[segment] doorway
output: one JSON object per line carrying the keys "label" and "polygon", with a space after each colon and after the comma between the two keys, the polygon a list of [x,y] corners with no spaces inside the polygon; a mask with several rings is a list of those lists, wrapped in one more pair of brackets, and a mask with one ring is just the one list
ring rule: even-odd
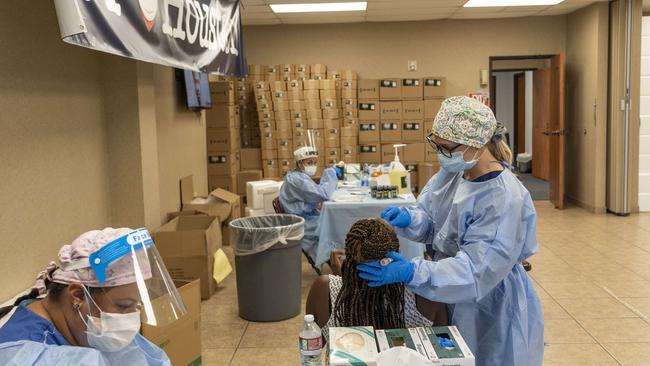
{"label": "doorway", "polygon": [[551,200],[557,208],[564,208],[564,117],[563,87],[564,83],[563,55],[543,55],[541,56],[504,56],[490,57],[490,73],[491,77],[490,94],[491,106],[498,120],[505,125],[509,132],[506,136],[506,140],[513,152],[515,166],[518,177],[531,194],[533,200]]}

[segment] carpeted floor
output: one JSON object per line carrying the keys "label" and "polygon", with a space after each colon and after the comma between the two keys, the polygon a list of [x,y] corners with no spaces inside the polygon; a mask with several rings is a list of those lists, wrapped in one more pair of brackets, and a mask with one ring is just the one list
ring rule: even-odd
{"label": "carpeted floor", "polygon": [[520,180],[529,191],[533,200],[549,200],[549,186],[548,182],[534,177],[530,174],[517,174]]}

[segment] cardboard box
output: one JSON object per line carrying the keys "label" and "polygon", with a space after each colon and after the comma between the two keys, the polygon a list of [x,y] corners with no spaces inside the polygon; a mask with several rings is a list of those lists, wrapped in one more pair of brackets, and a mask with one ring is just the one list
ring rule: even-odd
{"label": "cardboard box", "polygon": [[292,80],[288,82],[287,81],[286,86],[288,91],[296,92],[297,91],[302,92],[303,90],[303,82],[298,80]]}
{"label": "cardboard box", "polygon": [[320,103],[321,101],[321,108],[324,109],[336,109],[341,108],[340,100],[336,99],[325,99],[321,98]]}
{"label": "cardboard box", "polygon": [[261,149],[257,148],[249,148],[245,149],[241,149],[240,153],[241,165],[241,170],[261,169]]}
{"label": "cardboard box", "polygon": [[[144,337],[162,349],[169,358],[173,365],[201,365],[201,293],[200,280],[196,279],[192,281],[174,281],[178,292],[186,306],[187,312],[184,316],[170,324],[163,326],[153,326],[142,323],[141,333]],[[162,297],[153,300],[152,305],[155,308],[161,308],[165,305]]]}
{"label": "cardboard box", "polygon": [[424,117],[424,101],[402,101],[402,120],[422,120]]}
{"label": "cardboard box", "polygon": [[324,127],[324,123],[323,119],[317,118],[308,118],[308,122],[307,125],[309,129],[323,129]]}
{"label": "cardboard box", "polygon": [[339,101],[341,98],[341,92],[337,89],[330,89],[328,90],[320,90],[319,93],[320,96],[320,100],[326,100],[330,99]]}
{"label": "cardboard box", "polygon": [[360,101],[365,100],[378,100],[380,96],[379,93],[379,81],[375,79],[362,79],[358,81],[358,98]]}
{"label": "cardboard box", "polygon": [[322,90],[334,90],[338,89],[340,84],[337,80],[323,79],[324,80],[319,80],[319,89]]}
{"label": "cardboard box", "polygon": [[359,144],[358,137],[341,137],[341,146],[352,146],[357,147]]}
{"label": "cardboard box", "polygon": [[294,69],[292,68],[294,67],[293,64],[281,64],[276,66],[278,67],[280,73],[293,73]]}
{"label": "cardboard box", "polygon": [[357,100],[357,90],[355,89],[343,88],[342,90],[341,88],[340,94],[342,99],[353,99]]}
{"label": "cardboard box", "polygon": [[259,111],[258,114],[258,119],[261,121],[268,120],[272,120],[276,117],[275,116],[274,112],[270,111]]}
{"label": "cardboard box", "polygon": [[341,155],[340,159],[347,163],[355,163],[358,161],[357,146],[358,145],[343,145],[343,143],[340,149]]}
{"label": "cardboard box", "polygon": [[291,128],[284,130],[277,130],[275,136],[276,140],[289,139],[291,139],[293,135],[293,132]]}
{"label": "cardboard box", "polygon": [[213,105],[234,105],[236,100],[235,89],[233,81],[217,81],[215,82],[210,82],[209,85]]}
{"label": "cardboard box", "polygon": [[276,81],[272,82],[269,82],[270,89],[272,93],[278,91],[287,91],[287,83],[283,81]]}
{"label": "cardboard box", "polygon": [[224,128],[235,127],[239,125],[239,110],[237,106],[219,105],[213,105],[211,109],[206,109],[206,126],[211,127]]}
{"label": "cardboard box", "polygon": [[342,117],[348,119],[357,119],[359,115],[359,113],[358,109],[354,108],[348,109],[347,108],[342,110]]}
{"label": "cardboard box", "polygon": [[318,99],[311,99],[305,101],[305,110],[320,110],[321,106],[320,100]]}
{"label": "cardboard box", "polygon": [[383,101],[384,100],[401,100],[402,96],[401,92],[402,88],[400,79],[380,79],[379,82],[379,99]]}
{"label": "cardboard box", "polygon": [[304,132],[309,128],[307,120],[299,119],[294,119],[292,123],[292,131],[295,132]]}
{"label": "cardboard box", "polygon": [[437,166],[439,166],[439,162],[438,157],[437,150],[432,147],[427,141],[425,144],[425,158],[424,162],[431,163],[432,163]]}
{"label": "cardboard box", "polygon": [[[269,100],[260,100],[256,102],[256,109],[258,113],[271,112],[272,114],[273,108],[273,104],[272,99],[267,99]],[[258,116],[258,120],[259,118],[259,114]]]}
{"label": "cardboard box", "polygon": [[278,150],[276,149],[271,149],[269,150],[261,150],[261,153],[262,165],[265,160],[277,160],[278,154]]}
{"label": "cardboard box", "polygon": [[[194,195],[193,177],[191,175],[180,179],[182,211],[195,210],[213,216],[220,218],[222,222],[226,223],[233,219],[239,218],[240,210],[240,197],[234,193],[219,189],[211,192],[208,197],[198,197]],[[223,243],[227,244],[230,242],[224,240]]]}
{"label": "cardboard box", "polygon": [[276,126],[278,125],[277,121],[282,120],[286,121],[290,120],[292,116],[291,115],[289,110],[288,109],[286,110],[278,110],[274,112],[274,117],[276,121]]}
{"label": "cardboard box", "polygon": [[255,95],[259,95],[259,93],[270,92],[270,86],[269,82],[264,81],[255,82],[253,88],[255,92]]}
{"label": "cardboard box", "polygon": [[359,132],[358,136],[360,143],[375,142],[380,142],[380,129],[378,121],[359,121]]}
{"label": "cardboard box", "polygon": [[[220,218],[212,215],[180,215],[156,230],[153,235],[156,246],[171,276],[175,280],[191,281],[195,279],[200,279],[200,291],[202,299],[208,299],[216,292],[217,284],[213,277],[214,253],[222,247],[222,227]],[[224,204],[223,213],[230,210],[229,205]],[[236,208],[240,210],[239,204]]]}
{"label": "cardboard box", "polygon": [[310,75],[310,79],[317,80],[323,80],[327,79],[327,75],[324,73],[313,73],[313,71]]}
{"label": "cardboard box", "polygon": [[358,88],[358,83],[356,79],[342,79],[340,83],[342,89],[348,89],[354,91],[356,94],[356,92]]}
{"label": "cardboard box", "polygon": [[[380,353],[394,347],[405,346],[415,351],[436,365],[447,366],[475,366],[475,357],[471,351],[458,330],[455,326],[447,327],[422,327],[403,329],[388,329],[376,331],[376,342]],[[445,347],[441,345],[440,338],[444,338],[450,341],[454,345],[451,347]]]}
{"label": "cardboard box", "polygon": [[341,119],[341,126],[344,127],[350,127],[354,128],[358,130],[359,121],[358,118],[349,118],[345,117]]}
{"label": "cardboard box", "polygon": [[276,132],[284,131],[288,131],[291,132],[293,123],[292,120],[288,119],[282,119],[280,120],[276,119]]}
{"label": "cardboard box", "polygon": [[310,79],[308,80],[304,80],[303,82],[303,86],[304,90],[318,90],[320,86],[320,80],[316,80]]}
{"label": "cardboard box", "polygon": [[263,133],[273,133],[276,129],[276,124],[274,120],[265,120],[260,122],[259,122],[258,126],[262,134]]}
{"label": "cardboard box", "polygon": [[387,142],[391,142],[396,143],[401,142],[402,137],[401,122],[399,121],[382,121],[380,124],[381,129],[380,134],[380,138],[382,143]]}
{"label": "cardboard box", "polygon": [[358,100],[354,98],[342,98],[341,101],[341,105],[346,109],[358,109]]}
{"label": "cardboard box", "polygon": [[290,101],[287,99],[277,99],[273,101],[273,109],[276,114],[276,116],[279,111],[289,111],[290,107],[289,109]]}
{"label": "cardboard box", "polygon": [[271,92],[271,95],[273,103],[282,102],[282,101],[288,103],[289,99],[288,98],[288,91],[276,90]]}
{"label": "cardboard box", "polygon": [[424,141],[425,135],[424,136],[423,120],[406,120],[402,122],[402,142],[420,142]]}
{"label": "cardboard box", "polygon": [[336,80],[341,80],[341,71],[339,70],[328,70],[327,73],[327,79]]}
{"label": "cardboard box", "polygon": [[220,152],[216,153],[209,153],[207,158],[208,164],[207,171],[208,169],[208,174],[215,175],[227,175],[234,174],[240,170],[240,156],[239,152],[235,153]]}
{"label": "cardboard box", "polygon": [[206,128],[206,143],[208,152],[227,152],[232,153],[237,152],[241,149],[240,130],[232,128]]}
{"label": "cardboard box", "polygon": [[323,113],[321,115],[323,119],[337,119],[341,118],[342,114],[340,109],[322,109],[321,113]]}
{"label": "cardboard box", "polygon": [[378,101],[359,101],[359,110],[358,115],[360,120],[380,120],[380,107]]}
{"label": "cardboard box", "polygon": [[446,96],[446,78],[442,77],[427,77],[423,79],[423,93],[424,99],[437,99],[435,98],[444,99]]}
{"label": "cardboard box", "polygon": [[443,99],[428,99],[423,101],[424,107],[424,119],[435,119],[436,116],[440,108],[443,101]]}
{"label": "cardboard box", "polygon": [[327,72],[327,66],[324,64],[311,64],[310,67],[310,73],[315,74],[321,74],[325,75]]}
{"label": "cardboard box", "polygon": [[303,92],[305,101],[314,100],[320,100],[320,91],[316,89],[310,90],[305,89]]}
{"label": "cardboard box", "polygon": [[381,154],[381,145],[377,142],[375,143],[364,143],[360,145],[358,151],[359,161],[363,163],[380,163],[382,155]]}
{"label": "cardboard box", "polygon": [[310,69],[310,65],[306,64],[294,64],[293,66],[295,74],[296,73],[303,73],[308,74],[311,72]]}
{"label": "cardboard box", "polygon": [[290,100],[289,103],[289,109],[292,111],[302,111],[306,109],[306,105],[304,101],[300,100]]}
{"label": "cardboard box", "polygon": [[401,120],[402,116],[402,101],[392,101],[386,102],[382,101],[380,104],[380,121],[390,121]]}
{"label": "cardboard box", "polygon": [[340,159],[340,148],[332,147],[334,148],[328,148],[326,147],[324,154],[327,160],[328,159],[336,159],[337,161],[337,163]]}
{"label": "cardboard box", "polygon": [[424,134],[425,138],[429,135],[431,131],[433,126],[434,118],[425,118],[424,121]]}
{"label": "cardboard box", "polygon": [[280,81],[287,82],[292,81],[290,80],[295,79],[295,74],[293,73],[281,73],[280,76]]}
{"label": "cardboard box", "polygon": [[418,79],[402,79],[402,100],[423,100],[423,90],[422,79],[416,78]]}
{"label": "cardboard box", "polygon": [[305,112],[307,112],[307,118],[310,119],[321,119],[323,118],[323,114],[321,109],[309,109]]}
{"label": "cardboard box", "polygon": [[404,161],[411,162],[420,162],[424,161],[425,153],[425,143],[421,142],[419,143],[413,143],[407,144],[400,152],[400,156]]}
{"label": "cardboard box", "polygon": [[262,150],[273,150],[277,149],[275,137],[274,139],[274,133],[264,133],[262,137],[261,135],[260,142],[260,146]]}
{"label": "cardboard box", "polygon": [[248,74],[253,75],[265,75],[267,71],[268,66],[266,65],[255,65],[251,64],[249,65],[248,66]]}
{"label": "cardboard box", "polygon": [[287,92],[287,98],[289,102],[294,101],[301,101],[304,99],[304,95],[303,90],[291,90]]}
{"label": "cardboard box", "polygon": [[237,180],[236,175],[208,175],[208,190],[213,191],[219,188],[228,191],[237,193]]}
{"label": "cardboard box", "polygon": [[324,119],[323,122],[323,127],[325,130],[334,129],[339,129],[341,126],[341,121],[338,119]]}
{"label": "cardboard box", "polygon": [[357,128],[353,127],[341,127],[340,130],[340,135],[342,138],[345,137],[357,137],[359,132]]}
{"label": "cardboard box", "polygon": [[280,172],[279,165],[277,160],[266,160],[264,161],[263,162],[263,169],[264,177],[265,179],[270,178],[279,178],[280,176]]}

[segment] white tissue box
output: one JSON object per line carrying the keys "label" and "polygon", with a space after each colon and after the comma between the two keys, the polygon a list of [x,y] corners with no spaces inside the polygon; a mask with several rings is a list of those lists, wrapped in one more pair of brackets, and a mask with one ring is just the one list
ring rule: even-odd
{"label": "white tissue box", "polygon": [[374,331],[373,327],[334,327],[329,329],[329,364],[332,366],[342,366],[346,365],[363,366],[376,366],[376,360],[378,354]]}

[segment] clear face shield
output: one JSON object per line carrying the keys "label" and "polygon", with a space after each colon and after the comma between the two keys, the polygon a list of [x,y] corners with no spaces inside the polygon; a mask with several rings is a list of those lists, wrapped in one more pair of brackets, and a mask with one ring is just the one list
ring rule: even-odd
{"label": "clear face shield", "polygon": [[105,293],[113,309],[100,309],[105,312],[118,313],[132,313],[139,310],[142,323],[154,326],[164,326],[180,318],[187,313],[187,309],[180,296],[147,229],[141,228],[119,238],[104,246],[89,256],[89,263],[101,287],[113,288]]}

